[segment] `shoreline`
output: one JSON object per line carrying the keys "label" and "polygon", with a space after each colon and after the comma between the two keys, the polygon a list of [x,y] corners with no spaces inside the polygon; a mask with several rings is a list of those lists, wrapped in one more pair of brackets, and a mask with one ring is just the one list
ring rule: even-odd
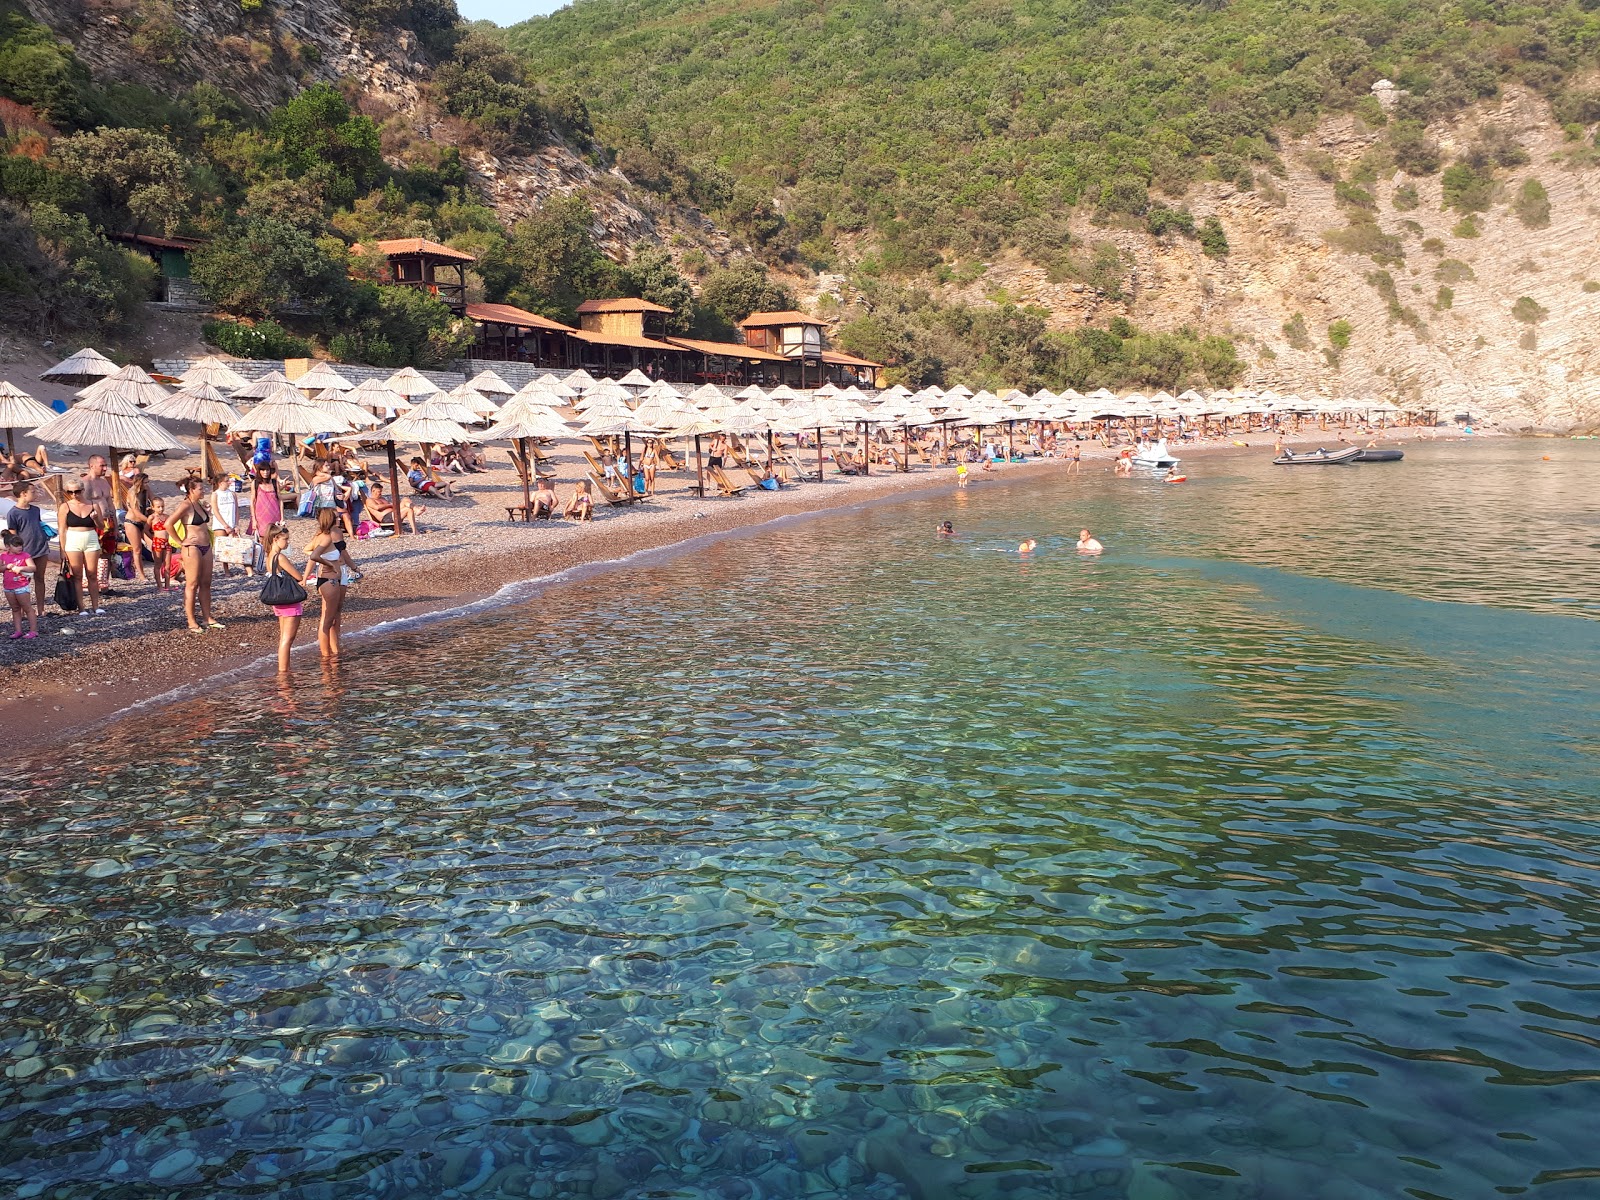
{"label": "shoreline", "polygon": [[[501,497],[516,487],[510,467],[498,466],[486,476],[454,477],[472,492],[472,507],[431,505],[422,534],[351,544],[366,577],[347,597],[342,635],[350,641],[341,662],[369,664],[365,648],[372,638],[398,626],[516,602],[582,572],[612,570],[644,554],[681,551],[702,540],[884,499],[955,488],[954,468],[917,465],[912,471],[812,480],[770,494],[751,487],[738,497],[696,497],[688,486],[626,509],[599,511],[588,525],[567,521],[525,523],[494,519]],[[103,618],[49,616],[50,637],[37,640],[59,649],[61,636],[78,638],[66,652],[48,652],[13,667],[8,697],[0,702],[0,719],[29,748],[46,748],[116,718],[157,711],[170,702],[225,686],[231,679],[274,673],[278,622],[258,601],[259,580],[217,573],[214,611],[228,629],[195,637],[183,627],[181,592],[157,595],[142,581],[118,581],[123,596]],[[1038,458],[969,474],[972,486],[1063,473],[1071,464],[1063,458]],[[291,677],[302,680],[316,665],[316,607],[309,605],[296,642]],[[1102,474],[1115,455],[1105,448],[1084,446],[1083,468]],[[1183,447],[1185,458],[1243,451],[1229,441]],[[1423,431],[1399,430],[1383,441],[1414,441]],[[116,622],[130,608],[139,612],[133,624]],[[298,543],[304,522],[292,527]]]}

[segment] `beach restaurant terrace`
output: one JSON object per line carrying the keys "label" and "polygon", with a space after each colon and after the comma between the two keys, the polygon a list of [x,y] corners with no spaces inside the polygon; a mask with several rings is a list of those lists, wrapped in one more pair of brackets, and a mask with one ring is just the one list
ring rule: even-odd
{"label": "beach restaurant terrace", "polygon": [[[386,260],[388,278],[384,281],[396,285],[424,288],[445,302],[455,314],[461,315],[466,307],[466,266],[476,261],[475,256],[420,237],[376,241],[372,248]],[[362,254],[366,249],[359,242],[351,247],[352,254]]]}

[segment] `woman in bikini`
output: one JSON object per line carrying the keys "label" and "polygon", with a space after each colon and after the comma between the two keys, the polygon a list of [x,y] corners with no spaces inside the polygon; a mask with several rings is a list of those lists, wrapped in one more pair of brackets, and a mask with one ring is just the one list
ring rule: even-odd
{"label": "woman in bikini", "polygon": [[150,492],[148,476],[141,470],[136,472],[132,480],[126,487],[125,514],[123,526],[130,548],[133,566],[142,582],[150,577],[144,565],[144,548],[149,536],[148,530],[153,503]]}
{"label": "woman in bikini", "polygon": [[333,509],[324,509],[317,514],[318,531],[306,548],[308,569],[314,569],[316,590],[321,602],[318,630],[319,651],[324,658],[337,658],[340,652],[339,639],[343,602],[346,592],[341,573],[346,558],[337,543],[338,516]]}
{"label": "woman in bikini", "polygon": [[189,631],[202,634],[206,629],[223,630],[225,626],[212,618],[211,599],[213,564],[211,512],[204,502],[205,481],[196,474],[184,481],[182,497],[172,512],[168,524],[169,530],[181,523],[184,535],[176,543],[180,553],[184,576],[184,607]]}

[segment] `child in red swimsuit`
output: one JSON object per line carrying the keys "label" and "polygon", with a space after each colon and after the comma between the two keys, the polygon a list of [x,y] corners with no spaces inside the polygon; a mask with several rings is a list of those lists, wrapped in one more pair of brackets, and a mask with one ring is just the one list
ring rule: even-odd
{"label": "child in red swimsuit", "polygon": [[149,526],[151,549],[155,562],[155,573],[158,590],[171,590],[171,579],[170,570],[171,560],[165,500],[157,497],[153,502]]}

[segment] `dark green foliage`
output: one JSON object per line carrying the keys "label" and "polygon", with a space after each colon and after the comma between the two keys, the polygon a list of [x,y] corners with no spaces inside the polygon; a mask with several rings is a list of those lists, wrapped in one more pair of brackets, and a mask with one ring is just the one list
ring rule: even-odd
{"label": "dark green foliage", "polygon": [[715,339],[725,339],[732,336],[738,322],[754,311],[783,311],[795,308],[795,296],[771,281],[765,266],[745,257],[710,272],[702,282],[695,331],[702,336]]}
{"label": "dark green foliage", "polygon": [[105,127],[56,140],[52,148],[63,173],[81,186],[81,198],[90,216],[108,228],[171,234],[182,224],[190,197],[185,165],[175,146],[165,136],[137,129]]}
{"label": "dark green foliage", "polygon": [[206,321],[201,328],[204,340],[226,353],[237,357],[260,359],[274,359],[308,357],[311,352],[311,343],[270,320],[246,323],[223,319]]}
{"label": "dark green foliage", "polygon": [[1352,183],[1340,182],[1335,187],[1336,201],[1342,205],[1359,209],[1375,211],[1377,207],[1376,200],[1370,192]]}
{"label": "dark green foliage", "polygon": [[437,58],[448,54],[461,36],[460,18],[453,0],[341,0],[341,6],[365,33],[386,34],[397,28],[406,28],[415,32],[420,42]]}
{"label": "dark green foliage", "polygon": [[1174,210],[1163,205],[1154,205],[1145,214],[1146,229],[1153,235],[1159,237],[1171,232],[1175,232],[1193,238],[1197,233],[1193,214],[1186,208]]}
{"label": "dark green foliage", "polygon": [[1202,224],[1198,237],[1204,253],[1212,258],[1224,258],[1229,252],[1229,244],[1223,227],[1219,218],[1213,215],[1206,218]]}
{"label": "dark green foliage", "polygon": [[693,289],[679,272],[670,254],[663,247],[644,244],[635,248],[629,262],[619,273],[619,289],[631,296],[641,298],[674,309],[665,317],[667,332],[677,334],[688,333],[693,320],[695,300]]}
{"label": "dark green foliage", "polygon": [[1483,212],[1489,209],[1493,196],[1494,182],[1492,176],[1482,169],[1474,167],[1465,162],[1458,162],[1445,169],[1441,179],[1444,206],[1463,214]]}
{"label": "dark green foliage", "polygon": [[1549,316],[1549,311],[1530,296],[1522,296],[1514,304],[1511,311],[1514,318],[1524,323],[1533,324],[1543,321]]}
{"label": "dark green foliage", "polygon": [[[684,0],[589,0],[498,34],[527,57],[534,78],[584,95],[605,143],[632,178],[661,178],[677,193],[698,176],[729,180],[718,200],[700,205],[719,219],[754,222],[764,252],[818,259],[841,233],[864,233],[870,245],[894,241],[893,270],[924,260],[935,275],[955,260],[987,255],[986,239],[1016,245],[1017,227],[1028,218],[1087,204],[1112,219],[1146,214],[1152,188],[1175,198],[1200,177],[1252,183],[1276,158],[1272,142],[1285,124],[1353,108],[1380,122],[1400,169],[1419,176],[1439,170],[1439,155],[1422,126],[1518,79],[1557,96],[1595,41],[1595,19],[1570,0],[1533,0],[1516,7],[1396,5],[1386,0],[1344,0],[1321,8],[1259,0],[1002,5],[988,0],[906,0],[843,4],[692,4]],[[1382,73],[1410,92],[1393,115],[1376,110],[1368,87]],[[934,246],[887,235],[896,222],[937,233]],[[772,214],[745,201],[778,198]]]}
{"label": "dark green foliage", "polygon": [[1549,224],[1551,207],[1547,191],[1537,179],[1531,177],[1525,180],[1512,207],[1518,217],[1526,227],[1536,229],[1546,228]]}
{"label": "dark green foliage", "polygon": [[339,331],[330,340],[329,349],[337,359],[384,367],[437,366],[461,354],[472,339],[471,324],[454,316],[442,300],[421,288],[359,284],[353,287],[348,309],[337,324]]}
{"label": "dark green foliage", "polygon": [[492,294],[504,297],[508,302],[563,322],[575,322],[577,304],[587,298],[620,295],[622,276],[618,266],[606,258],[595,238],[593,210],[581,196],[559,196],[548,199],[536,213],[519,223],[509,238],[492,247],[478,262],[478,270]]}
{"label": "dark green foliage", "polygon": [[1285,339],[1292,348],[1300,350],[1308,350],[1312,347],[1308,329],[1303,313],[1295,312],[1289,321],[1285,322],[1282,329]]}
{"label": "dark green foliage", "polygon": [[340,304],[348,287],[347,268],[342,249],[336,253],[301,229],[271,216],[248,219],[206,243],[191,255],[191,275],[222,312],[266,318],[291,307],[317,313]]}
{"label": "dark green foliage", "polygon": [[1453,289],[1447,286],[1440,286],[1437,291],[1434,307],[1441,311],[1450,309],[1453,305],[1454,295]]}
{"label": "dark green foliage", "polygon": [[28,211],[0,199],[0,325],[39,334],[98,330],[131,320],[141,303],[152,295],[156,270],[147,259],[117,247],[99,234],[81,214],[65,212],[51,203],[37,203]]}
{"label": "dark green foliage", "polygon": [[1336,351],[1343,351],[1349,346],[1353,330],[1351,323],[1347,319],[1339,318],[1332,322],[1328,327],[1327,333],[1330,344]]}
{"label": "dark green foliage", "polygon": [[1118,318],[1110,329],[1049,330],[1044,311],[1007,304],[991,307],[940,304],[923,291],[882,284],[868,284],[865,305],[839,325],[836,340],[849,351],[894,364],[894,376],[913,386],[962,378],[975,386],[1036,388],[1163,387],[1177,391],[1192,384],[1224,386],[1236,381],[1244,369],[1231,342],[1222,337],[1203,337],[1188,328],[1168,333],[1144,333]]}
{"label": "dark green foliage", "polygon": [[450,60],[440,65],[435,72],[433,90],[450,113],[475,121],[482,128],[502,136],[497,140],[506,148],[518,143],[531,144],[549,125],[537,92],[526,79],[521,59],[482,33],[472,31],[461,40]]}
{"label": "dark green foliage", "polygon": [[345,98],[329,84],[316,84],[272,112],[268,130],[284,168],[291,177],[311,176],[321,182],[326,196],[332,203],[348,203],[375,183],[383,172],[379,133],[371,119],[352,112]]}

